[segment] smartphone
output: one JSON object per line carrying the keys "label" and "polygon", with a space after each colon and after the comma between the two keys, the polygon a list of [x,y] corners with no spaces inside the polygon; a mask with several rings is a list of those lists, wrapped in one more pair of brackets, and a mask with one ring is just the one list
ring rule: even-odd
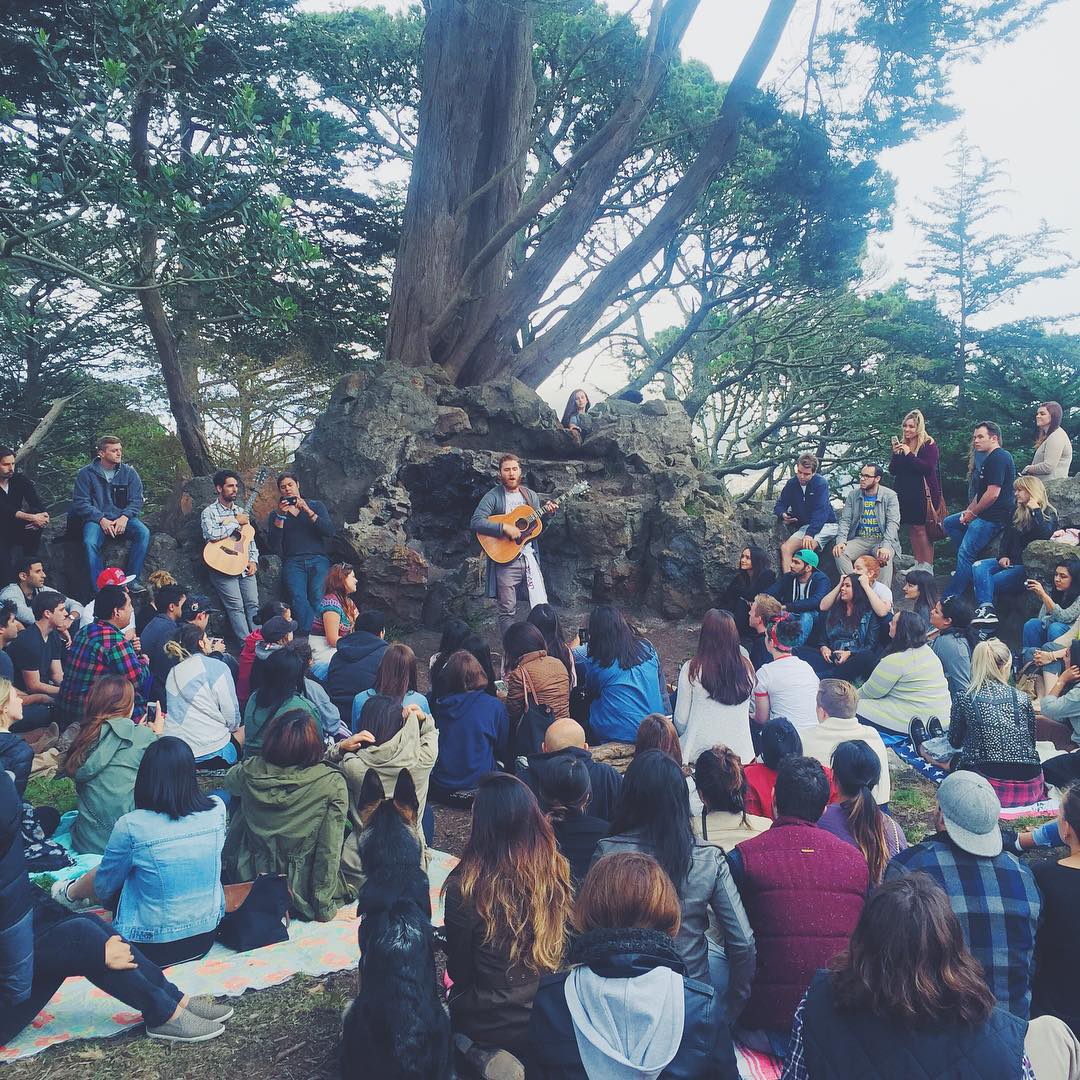
{"label": "smartphone", "polygon": [[899,445],[900,441],[898,437],[894,435],[891,440],[892,444],[894,447]]}
{"label": "smartphone", "polygon": [[589,631],[587,627],[583,627],[578,629],[578,638],[582,646],[583,645],[587,645],[589,641]]}
{"label": "smartphone", "polygon": [[146,726],[152,726],[157,720],[159,706],[157,702],[148,702],[146,706],[145,717],[144,722]]}

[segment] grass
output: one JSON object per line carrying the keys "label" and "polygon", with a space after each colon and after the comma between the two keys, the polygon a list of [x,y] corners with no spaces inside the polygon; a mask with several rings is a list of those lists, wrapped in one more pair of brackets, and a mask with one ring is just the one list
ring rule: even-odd
{"label": "grass", "polygon": [[76,792],[74,781],[69,778],[54,777],[48,778],[38,776],[31,778],[27,786],[25,798],[28,803],[35,806],[49,805],[54,807],[62,814],[76,808]]}

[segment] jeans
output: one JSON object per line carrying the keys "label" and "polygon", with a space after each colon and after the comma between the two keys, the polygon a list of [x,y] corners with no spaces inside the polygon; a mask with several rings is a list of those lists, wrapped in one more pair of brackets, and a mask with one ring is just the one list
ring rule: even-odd
{"label": "jeans", "polygon": [[25,791],[32,768],[34,754],[29,745],[17,735],[6,732],[0,732],[0,771],[7,771],[12,774],[17,792],[22,797]]}
{"label": "jeans", "polygon": [[322,597],[324,583],[330,567],[329,559],[325,555],[307,554],[285,557],[282,567],[282,580],[289,599],[293,618],[298,624],[298,633],[309,634],[315,617],[315,609]]}
{"label": "jeans", "polygon": [[[1071,628],[1068,624],[1056,622],[1044,623],[1038,618],[1028,619],[1024,624],[1022,634],[1022,654],[1024,663],[1029,663],[1033,659],[1035,650],[1046,648],[1048,644],[1066,633]],[[1053,664],[1047,665],[1041,670],[1047,673],[1059,673],[1065,669],[1062,662],[1056,660]]]}
{"label": "jeans", "polygon": [[992,603],[996,593],[1017,593],[1023,591],[1023,584],[1028,573],[1023,565],[1014,565],[1007,567],[1001,567],[996,558],[976,560],[971,567],[976,603],[980,605]]}
{"label": "jeans", "polygon": [[31,993],[34,964],[33,909],[31,908],[11,926],[0,932],[0,998],[8,1007],[17,1006],[28,1000]]}
{"label": "jeans", "polygon": [[[140,578],[150,541],[150,533],[145,524],[137,518],[130,518],[122,537],[131,542],[126,567],[127,574]],[[102,549],[105,539],[105,533],[97,521],[86,521],[83,526],[83,541],[88,563],[91,585],[95,590],[98,576],[104,568],[102,558]]]}
{"label": "jeans", "polygon": [[255,627],[254,618],[258,610],[258,587],[255,577],[227,575],[211,569],[209,574],[222,602],[233,636],[242,644]]}
{"label": "jeans", "polygon": [[812,634],[818,618],[819,613],[815,612],[792,612],[790,615],[800,623],[800,634],[793,646],[793,651],[798,648],[805,645]]}
{"label": "jeans", "polygon": [[171,1017],[183,996],[182,992],[164,977],[160,969],[148,961],[135,945],[131,947],[136,968],[129,970],[115,970],[105,967],[105,940],[116,935],[112,928],[94,915],[81,914],[52,925],[33,936],[32,981],[29,993],[21,1004],[11,1005],[0,1011],[0,1045],[7,1042],[30,1023],[69,976],[84,976],[97,987],[141,1013],[148,1026],[160,1026]]}
{"label": "jeans", "polygon": [[526,572],[524,559],[520,557],[510,563],[498,566],[495,571],[499,634],[501,639],[509,628],[515,621],[519,591],[526,587]]}
{"label": "jeans", "polygon": [[943,593],[942,598],[956,594],[963,594],[972,580],[972,566],[978,556],[1003,530],[1003,525],[976,517],[967,526],[961,523],[959,514],[946,516],[941,525],[956,548],[956,568],[949,583]]}

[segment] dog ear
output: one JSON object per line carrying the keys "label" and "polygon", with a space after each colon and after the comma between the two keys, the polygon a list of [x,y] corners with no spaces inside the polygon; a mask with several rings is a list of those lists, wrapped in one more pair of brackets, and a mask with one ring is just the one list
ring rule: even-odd
{"label": "dog ear", "polygon": [[385,791],[380,777],[374,768],[369,768],[364,777],[359,795],[358,808],[362,808],[375,805],[385,800]]}
{"label": "dog ear", "polygon": [[409,771],[403,768],[399,773],[395,785],[393,796],[394,803],[400,807],[410,809],[414,815],[418,812],[419,804],[414,782]]}

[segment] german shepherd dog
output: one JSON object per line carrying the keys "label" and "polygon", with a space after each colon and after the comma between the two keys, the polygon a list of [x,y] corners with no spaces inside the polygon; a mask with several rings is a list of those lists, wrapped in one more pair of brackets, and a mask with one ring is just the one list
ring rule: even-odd
{"label": "german shepherd dog", "polygon": [[420,865],[420,847],[415,833],[419,803],[410,773],[401,769],[391,798],[387,800],[379,775],[372,769],[365,775],[360,794],[360,819],[366,823],[359,845],[366,880],[358,895],[359,933],[359,992],[344,1013],[341,1052],[341,1080],[449,1080],[453,1076],[450,1022],[437,990],[429,882]]}

